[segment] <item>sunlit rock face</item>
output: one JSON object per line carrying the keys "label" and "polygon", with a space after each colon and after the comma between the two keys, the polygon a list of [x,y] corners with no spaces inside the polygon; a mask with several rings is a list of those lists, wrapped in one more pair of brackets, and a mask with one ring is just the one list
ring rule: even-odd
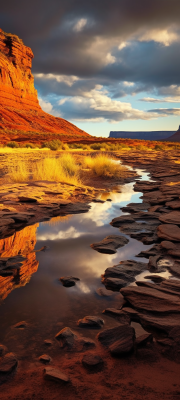
{"label": "sunlit rock face", "polygon": [[24,286],[30,281],[31,275],[37,271],[39,263],[36,259],[36,254],[37,253],[33,252],[36,242],[36,232],[38,224],[27,227],[21,231],[15,233],[11,237],[1,240],[0,241],[0,258],[8,257],[7,258],[20,254],[27,258],[23,261],[22,266],[18,269],[14,269],[14,275],[5,277],[0,276],[0,301],[5,299],[11,291],[19,287]]}
{"label": "sunlit rock face", "polygon": [[[34,79],[31,72],[33,53],[31,49],[23,44],[22,40],[18,36],[5,33],[0,28],[0,131],[6,129],[6,132],[10,131],[16,134],[16,131],[23,132],[48,132],[61,134],[65,134],[69,136],[75,135],[80,136],[89,136],[87,133],[61,118],[57,118],[46,113],[41,108],[38,101],[37,92],[34,87]],[[32,137],[28,137],[29,141]],[[8,139],[8,137],[3,140]]]}

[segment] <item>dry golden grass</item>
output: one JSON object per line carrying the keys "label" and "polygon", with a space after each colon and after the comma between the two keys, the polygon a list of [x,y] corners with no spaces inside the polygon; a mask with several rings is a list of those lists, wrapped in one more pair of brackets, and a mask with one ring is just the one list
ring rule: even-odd
{"label": "dry golden grass", "polygon": [[8,171],[10,178],[11,181],[16,182],[25,182],[29,180],[29,171],[27,167],[26,163],[20,160],[17,162],[16,160],[16,164],[8,167]]}
{"label": "dry golden grass", "polygon": [[76,164],[74,159],[72,155],[68,154],[65,154],[60,157],[56,158],[50,158],[48,157],[36,163],[34,166],[32,174],[32,179],[35,180],[47,180],[52,181],[63,182],[71,184],[78,185],[80,184],[79,172],[79,168]]}
{"label": "dry golden grass", "polygon": [[31,166],[31,171],[29,170],[27,165],[24,160],[20,160],[14,165],[9,166],[8,171],[11,181],[16,182],[24,182],[30,180],[30,179],[35,180],[46,180],[51,181],[62,182],[71,184],[76,185],[80,185],[79,171],[79,167],[76,163],[74,157],[70,154],[64,154],[60,157],[56,158],[50,158],[49,156],[39,161],[34,162]]}
{"label": "dry golden grass", "polygon": [[105,154],[102,154],[92,158],[88,156],[84,158],[83,165],[84,163],[84,168],[88,168],[91,169],[94,174],[98,176],[113,177],[118,177],[122,176],[127,172],[126,168],[121,166],[119,162],[113,160]]}

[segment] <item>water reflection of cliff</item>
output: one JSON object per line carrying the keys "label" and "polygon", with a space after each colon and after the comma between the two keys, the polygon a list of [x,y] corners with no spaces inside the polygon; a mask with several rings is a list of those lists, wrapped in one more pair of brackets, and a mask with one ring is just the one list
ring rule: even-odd
{"label": "water reflection of cliff", "polygon": [[0,240],[0,258],[7,258],[19,255],[22,255],[27,258],[23,261],[22,266],[18,269],[13,269],[13,275],[4,277],[5,276],[0,276],[0,301],[5,299],[9,294],[13,290],[22,286],[24,286],[30,281],[31,275],[37,271],[39,263],[36,259],[36,253],[33,251],[36,243],[36,232],[38,224],[32,225],[34,226],[29,226],[18,232],[14,233],[11,237]]}

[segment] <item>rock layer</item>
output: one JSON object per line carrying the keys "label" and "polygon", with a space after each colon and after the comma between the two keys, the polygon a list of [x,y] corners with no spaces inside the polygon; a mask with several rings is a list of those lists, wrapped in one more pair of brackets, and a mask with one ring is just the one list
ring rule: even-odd
{"label": "rock layer", "polygon": [[[75,135],[79,137],[88,137],[88,134],[62,118],[57,118],[46,113],[41,108],[38,101],[37,92],[34,87],[34,79],[31,70],[33,55],[33,53],[31,49],[23,44],[22,40],[17,35],[7,34],[0,29],[0,133],[4,131],[14,133],[20,132],[53,133],[70,136]],[[3,138],[5,142],[9,138],[6,134]],[[17,138],[21,141],[18,133]],[[29,141],[29,137],[25,139]],[[16,141],[16,134],[14,138]]]}

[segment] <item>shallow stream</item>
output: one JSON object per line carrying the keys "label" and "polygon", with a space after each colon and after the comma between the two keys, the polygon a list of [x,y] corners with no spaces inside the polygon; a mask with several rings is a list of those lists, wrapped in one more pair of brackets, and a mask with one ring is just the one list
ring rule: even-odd
{"label": "shallow stream", "polygon": [[[0,306],[0,319],[1,323],[0,340],[3,343],[11,327],[20,321],[27,321],[33,328],[33,338],[38,342],[37,338],[42,341],[49,338],[53,338],[56,333],[65,326],[77,330],[77,320],[87,315],[97,315],[102,316],[102,311],[108,307],[118,308],[118,292],[114,292],[111,296],[104,296],[100,294],[99,288],[105,288],[101,281],[101,276],[107,268],[117,264],[122,260],[135,259],[136,261],[147,262],[147,259],[135,257],[138,253],[151,247],[144,245],[139,241],[128,237],[129,243],[125,246],[117,250],[116,254],[110,255],[99,253],[90,247],[91,243],[99,242],[107,236],[113,234],[119,234],[119,230],[109,225],[112,219],[122,214],[121,208],[132,202],[141,202],[141,194],[133,191],[134,182],[122,186],[110,193],[104,193],[99,197],[104,200],[112,199],[103,203],[92,203],[89,213],[54,218],[50,221],[41,223],[37,227],[35,249],[39,249],[43,246],[47,246],[47,250],[35,253],[35,257],[38,262],[36,272],[28,270],[27,282],[11,287]],[[73,287],[67,288],[62,286],[58,278],[71,275],[81,280]],[[115,326],[119,323],[115,319],[105,315],[105,328]],[[94,337],[97,333],[89,329],[82,332],[86,336]],[[149,179],[147,174],[140,170],[137,170],[143,180]],[[142,328],[137,324],[133,324],[138,332],[142,332]],[[145,271],[136,278],[142,278],[150,271]],[[164,276],[168,277],[170,273],[166,272]]]}

